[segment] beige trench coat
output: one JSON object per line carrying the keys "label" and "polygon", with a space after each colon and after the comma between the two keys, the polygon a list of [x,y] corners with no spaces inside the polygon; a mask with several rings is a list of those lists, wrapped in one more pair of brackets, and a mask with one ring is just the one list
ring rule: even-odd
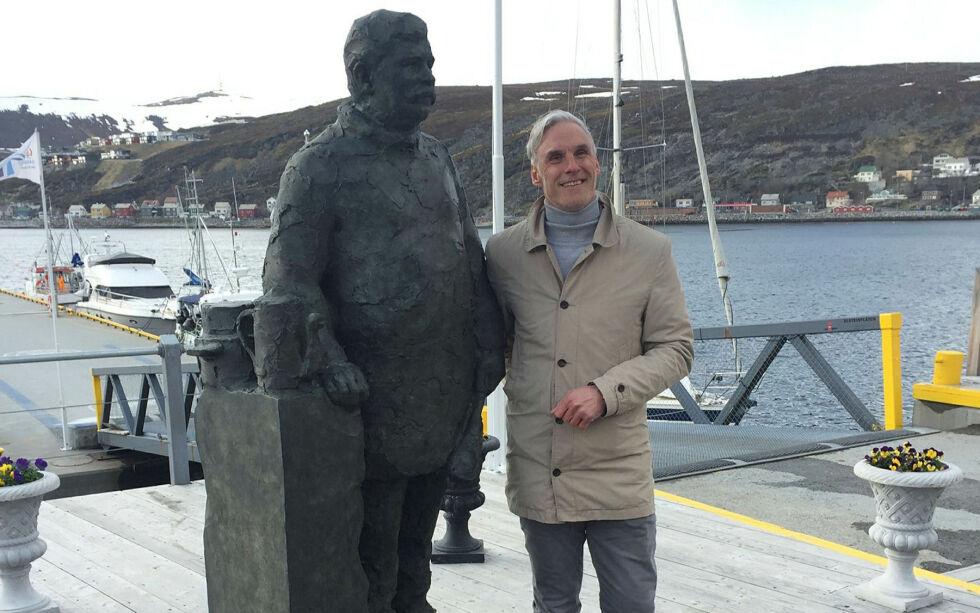
{"label": "beige trench coat", "polygon": [[[504,391],[507,397],[507,497],[512,513],[543,523],[638,518],[654,513],[653,479],[645,402],[689,373],[693,357],[693,335],[669,241],[664,235],[613,213],[606,197],[600,196],[601,212],[592,245],[587,247],[562,283],[560,269],[545,236],[543,197],[533,205],[526,220],[490,238],[486,250],[490,280],[503,309],[512,345]],[[548,413],[568,391],[592,382],[606,401],[607,413],[583,430],[559,422]]]}

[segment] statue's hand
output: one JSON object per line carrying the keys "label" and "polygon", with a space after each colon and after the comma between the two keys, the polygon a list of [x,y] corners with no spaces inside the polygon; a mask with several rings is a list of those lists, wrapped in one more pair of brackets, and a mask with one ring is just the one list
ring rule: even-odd
{"label": "statue's hand", "polygon": [[467,433],[450,456],[448,466],[449,475],[453,479],[464,481],[471,481],[477,479],[482,467],[482,436],[474,437]]}
{"label": "statue's hand", "polygon": [[475,480],[479,478],[483,460],[482,452],[483,434],[483,426],[480,413],[484,404],[484,396],[475,395],[471,398],[470,405],[472,412],[469,424],[451,455],[448,462],[448,470],[451,478],[463,481]]}
{"label": "statue's hand", "polygon": [[349,361],[331,363],[326,368],[322,378],[327,394],[334,403],[343,406],[352,407],[360,405],[367,400],[369,393],[369,387],[363,374],[357,366]]}
{"label": "statue's hand", "polygon": [[482,397],[486,397],[494,390],[505,375],[505,368],[504,355],[502,350],[479,350],[477,354],[477,362],[475,371],[474,392]]}

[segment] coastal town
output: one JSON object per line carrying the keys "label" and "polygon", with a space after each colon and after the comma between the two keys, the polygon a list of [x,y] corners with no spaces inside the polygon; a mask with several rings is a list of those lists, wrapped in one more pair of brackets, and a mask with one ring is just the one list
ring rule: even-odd
{"label": "coastal town", "polygon": [[[980,157],[959,156],[943,151],[921,163],[892,168],[862,163],[846,181],[836,180],[825,192],[807,191],[788,193],[752,193],[736,198],[713,197],[716,218],[722,223],[751,223],[896,219],[905,220],[958,218],[969,219],[980,218]],[[52,221],[59,226],[68,215],[81,226],[164,226],[178,223],[185,217],[203,216],[222,221],[239,221],[245,225],[268,226],[275,207],[275,195],[270,195],[258,203],[218,200],[208,203],[181,197],[174,188],[163,194],[147,194],[141,199],[116,202],[78,202],[65,205],[50,204]],[[142,156],[153,155],[162,147],[171,147],[209,140],[206,132],[158,130],[147,132],[126,132],[104,137],[90,136],[69,149],[43,152],[43,162],[46,174],[66,172],[80,167],[103,168],[138,166]],[[627,201],[625,215],[644,224],[695,224],[708,222],[702,198],[690,194],[665,203],[653,198],[638,198]],[[17,200],[12,202],[0,202],[0,225],[11,227],[40,225],[41,204],[32,200]],[[477,224],[486,225],[491,221],[477,216]],[[508,214],[506,223],[516,222],[518,217]]]}
{"label": "coastal town", "polygon": [[[714,197],[714,209],[722,220],[776,220],[789,216],[800,220],[815,219],[867,217],[878,218],[931,219],[942,218],[941,213],[960,213],[959,217],[980,216],[980,169],[980,162],[972,163],[970,157],[956,157],[944,152],[934,156],[931,162],[916,168],[898,168],[886,179],[883,171],[873,164],[861,165],[849,183],[821,194],[813,193],[795,193],[787,196],[779,193],[760,193],[757,201],[751,197],[730,202]],[[641,222],[673,221],[680,222],[688,216],[694,224],[705,217],[702,207],[691,197],[675,199],[673,208],[651,199],[630,200],[626,208],[626,216]],[[968,185],[977,185],[974,191],[968,192]]]}

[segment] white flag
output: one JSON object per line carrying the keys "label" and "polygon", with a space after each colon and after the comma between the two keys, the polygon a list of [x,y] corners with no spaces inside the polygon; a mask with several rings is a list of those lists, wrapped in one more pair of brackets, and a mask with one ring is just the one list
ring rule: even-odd
{"label": "white flag", "polygon": [[40,184],[41,180],[41,155],[37,131],[17,150],[0,162],[0,180],[11,178],[22,178]]}

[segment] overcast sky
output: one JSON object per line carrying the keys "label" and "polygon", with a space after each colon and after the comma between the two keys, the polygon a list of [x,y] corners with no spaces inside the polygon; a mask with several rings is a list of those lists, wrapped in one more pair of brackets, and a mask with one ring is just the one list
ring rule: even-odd
{"label": "overcast sky", "polygon": [[[284,111],[347,96],[341,49],[353,19],[377,7],[414,12],[428,23],[438,85],[489,85],[492,80],[493,0],[414,0],[363,2],[352,0],[248,2],[217,0],[113,0],[25,2],[3,1],[3,61],[0,96],[90,97],[113,102],[144,103],[216,89],[272,101]],[[718,80],[783,75],[827,66],[906,62],[980,62],[980,0],[679,0],[692,76],[695,80]],[[611,77],[612,0],[503,0],[504,83],[520,83],[583,77]],[[623,0],[624,78],[678,78],[682,76],[670,0]],[[642,34],[642,53],[637,52],[637,34]]]}

